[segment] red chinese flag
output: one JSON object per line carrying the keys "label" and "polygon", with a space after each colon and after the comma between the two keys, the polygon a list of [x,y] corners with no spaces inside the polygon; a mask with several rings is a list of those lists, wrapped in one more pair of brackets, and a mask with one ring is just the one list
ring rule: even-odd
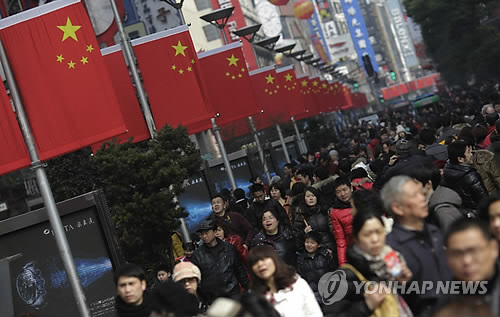
{"label": "red chinese flag", "polygon": [[78,149],[125,132],[125,127],[114,91],[96,40],[92,26],[85,10],[81,3],[75,0],[55,1],[0,20],[0,37],[3,43],[19,89],[32,130],[40,159],[46,160]]}
{"label": "red chinese flag", "polygon": [[300,92],[300,85],[297,79],[296,80],[296,75],[292,65],[283,67],[276,69],[277,79],[280,86],[284,88],[282,98],[285,104],[288,111],[288,117],[294,117],[295,120],[299,120],[305,117],[307,113],[304,105],[304,101],[303,96]]}
{"label": "red chinese flag", "polygon": [[255,114],[259,111],[255,97],[252,90],[249,76],[246,64],[241,48],[242,43],[236,42],[217,49],[201,53],[198,55],[202,71],[203,84],[206,89],[205,92],[215,112],[219,114],[217,121],[218,126],[223,126],[229,123]]}
{"label": "red chinese flag", "polygon": [[347,86],[342,85],[342,89],[345,100],[345,105],[341,108],[345,110],[347,109],[351,109],[353,107],[353,103],[352,98],[350,91]]}
{"label": "red chinese flag", "polygon": [[324,113],[327,107],[326,105],[326,101],[323,94],[322,89],[322,84],[321,80],[318,76],[314,76],[309,78],[309,80],[311,87],[312,95],[316,103],[317,110],[318,115],[320,113]]}
{"label": "red chinese flag", "polygon": [[300,93],[302,94],[307,115],[303,117],[311,117],[319,114],[319,107],[316,102],[316,100],[313,95],[314,94],[312,81],[310,81],[307,75],[304,74],[296,77],[298,81],[300,86]]}
{"label": "red chinese flag", "polygon": [[254,93],[260,110],[263,111],[259,118],[257,126],[258,129],[263,129],[278,124],[287,122],[289,118],[284,98],[284,93],[285,87],[280,84],[278,80],[274,65],[266,67],[249,72],[252,88]]}
{"label": "red chinese flag", "polygon": [[30,159],[19,127],[14,113],[4,88],[0,87],[0,146],[2,150],[0,153],[0,175],[4,174],[26,167],[30,164]]}
{"label": "red chinese flag", "polygon": [[151,109],[157,129],[160,130],[166,123],[174,127],[180,124],[186,126],[190,135],[211,128],[210,119],[214,114],[203,95],[200,85],[200,67],[194,46],[187,26],[183,25],[178,27],[136,39],[132,42],[144,82],[144,87],[148,94]]}
{"label": "red chinese flag", "polygon": [[[131,137],[133,143],[139,142],[150,138],[150,134],[142,112],[136,96],[136,91],[132,84],[120,45],[115,45],[101,50],[108,72],[111,78],[114,89],[119,102],[121,112],[127,129],[126,133],[119,135],[116,138],[119,143],[127,142]],[[92,149],[94,153],[106,142],[111,141],[111,139],[92,144]]]}

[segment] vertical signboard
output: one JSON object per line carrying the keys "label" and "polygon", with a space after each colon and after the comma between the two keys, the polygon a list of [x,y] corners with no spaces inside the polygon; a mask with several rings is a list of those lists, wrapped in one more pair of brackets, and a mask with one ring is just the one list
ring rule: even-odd
{"label": "vertical signboard", "polygon": [[347,22],[358,58],[360,65],[365,66],[362,59],[363,55],[369,55],[371,60],[374,72],[378,72],[378,66],[375,59],[375,55],[369,39],[369,34],[368,34],[358,1],[359,0],[341,0],[342,7],[344,11]]}
{"label": "vertical signboard", "polygon": [[184,207],[189,214],[185,219],[187,223],[189,231],[195,231],[199,226],[199,224],[209,216],[211,212],[211,196],[205,175],[203,171],[200,171],[184,182],[184,191],[178,198],[180,205]]}
{"label": "vertical signboard", "polygon": [[407,24],[400,4],[398,0],[386,0],[385,2],[388,13],[389,18],[391,23],[391,29],[399,51],[401,59],[407,67],[413,67],[418,66],[418,61],[414,45],[411,38],[409,29]]}
{"label": "vertical signboard", "polygon": [[312,41],[314,48],[316,52],[323,62],[329,64],[331,60],[326,40],[318,14],[317,4],[315,0],[313,0],[314,8],[314,12],[311,17],[307,20],[310,31],[312,35]]}
{"label": "vertical signboard", "polygon": [[[249,187],[251,184],[249,181],[252,176],[250,168],[247,157],[246,156],[230,161],[231,168],[234,176],[237,187],[243,189],[248,196],[249,193]],[[210,173],[216,188],[216,192],[220,192],[223,188],[231,189],[231,185],[227,176],[225,168],[223,164],[219,164],[210,168]]]}

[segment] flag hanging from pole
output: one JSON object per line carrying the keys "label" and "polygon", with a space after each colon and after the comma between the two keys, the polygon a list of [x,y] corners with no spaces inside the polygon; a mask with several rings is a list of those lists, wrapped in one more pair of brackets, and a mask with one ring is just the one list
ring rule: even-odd
{"label": "flag hanging from pole", "polygon": [[311,81],[308,76],[304,74],[301,75],[297,77],[300,84],[300,91],[303,97],[307,114],[308,115],[304,117],[311,117],[316,115],[320,113],[319,106],[314,96],[317,90],[317,81],[315,86],[312,79]]}
{"label": "flag hanging from pole", "polygon": [[304,105],[304,99],[300,91],[300,84],[296,78],[296,75],[292,65],[283,67],[276,69],[276,73],[278,82],[280,86],[284,88],[283,91],[283,99],[287,109],[289,118],[294,117],[294,119],[299,120],[307,116],[306,109]]}
{"label": "flag hanging from pole", "polygon": [[201,53],[198,55],[202,71],[202,75],[205,92],[209,99],[215,113],[219,114],[217,121],[218,126],[223,126],[236,120],[256,114],[259,110],[257,104],[251,85],[246,63],[241,48],[242,45],[239,41],[213,50]]}
{"label": "flag hanging from pole", "polygon": [[262,113],[257,116],[256,120],[257,129],[263,129],[272,126],[276,124],[285,123],[289,121],[288,111],[287,110],[284,97],[286,88],[279,83],[278,80],[274,65],[253,70],[249,73],[250,77],[251,85],[257,101],[258,107]]}
{"label": "flag hanging from pole", "polygon": [[[131,137],[133,143],[146,140],[151,137],[137,98],[135,89],[132,84],[122,51],[119,44],[100,50],[103,57],[117,97],[119,102],[121,112],[127,129],[126,133],[120,135],[116,137],[118,143],[127,142]],[[92,149],[94,153],[106,142],[112,139],[104,140],[92,145]]]}
{"label": "flag hanging from pole", "polygon": [[31,161],[27,150],[14,112],[8,97],[4,88],[0,86],[0,147],[3,151],[0,151],[0,175],[1,175],[29,166]]}
{"label": "flag hanging from pole", "polygon": [[200,87],[200,67],[194,46],[187,26],[183,25],[178,27],[139,38],[132,41],[134,49],[144,82],[144,86],[147,91],[153,116],[157,129],[161,129],[166,123],[174,127],[180,124],[186,126],[190,135],[211,128],[210,119],[214,114],[208,101],[204,96]]}
{"label": "flag hanging from pole", "polygon": [[0,38],[3,43],[18,86],[41,160],[46,160],[78,149],[125,132],[125,127],[114,91],[96,40],[92,26],[85,10],[79,0],[61,0],[37,7],[0,20]]}

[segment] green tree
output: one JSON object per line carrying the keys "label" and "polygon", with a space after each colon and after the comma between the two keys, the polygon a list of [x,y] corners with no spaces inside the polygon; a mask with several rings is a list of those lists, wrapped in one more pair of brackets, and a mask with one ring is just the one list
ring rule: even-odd
{"label": "green tree", "polygon": [[[182,191],[184,181],[199,169],[201,163],[200,152],[190,140],[185,127],[173,128],[167,125],[158,134],[154,139],[135,144],[129,142],[122,144],[109,143],[92,157],[85,149],[71,156],[52,161],[50,171],[48,172],[53,189],[61,199],[69,198],[93,189],[102,188],[111,210],[113,220],[121,245],[122,252],[127,261],[138,263],[148,269],[159,263],[167,263],[172,260],[169,256],[171,249],[170,233],[178,226],[178,218],[188,216],[183,208],[174,202],[174,197],[179,195]],[[82,183],[67,178],[77,178],[77,174],[88,176],[89,180]]]}
{"label": "green tree", "polygon": [[500,34],[499,30],[489,23],[489,19],[500,6],[498,0],[484,0],[480,1],[466,0],[435,0],[431,1],[423,0],[403,0],[410,17],[421,26],[422,33],[428,53],[438,65],[438,69],[449,83],[462,84],[473,77],[477,80],[499,79],[500,69]]}

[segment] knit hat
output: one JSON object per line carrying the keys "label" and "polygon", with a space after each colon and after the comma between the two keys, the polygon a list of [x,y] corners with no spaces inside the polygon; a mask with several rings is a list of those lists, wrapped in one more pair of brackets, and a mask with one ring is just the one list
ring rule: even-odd
{"label": "knit hat", "polygon": [[190,262],[180,262],[174,267],[173,276],[173,280],[176,282],[186,278],[197,278],[198,282],[202,281],[201,280],[201,274],[200,270],[197,266]]}
{"label": "knit hat", "polygon": [[410,144],[408,140],[402,139],[403,140],[399,140],[396,144],[396,154],[399,155],[409,154],[410,150]]}
{"label": "knit hat", "polygon": [[277,175],[276,175],[272,177],[271,180],[271,184],[279,183],[281,181],[281,177]]}
{"label": "knit hat", "polygon": [[401,125],[398,125],[396,128],[396,133],[399,134],[401,132],[406,132],[405,128]]}

